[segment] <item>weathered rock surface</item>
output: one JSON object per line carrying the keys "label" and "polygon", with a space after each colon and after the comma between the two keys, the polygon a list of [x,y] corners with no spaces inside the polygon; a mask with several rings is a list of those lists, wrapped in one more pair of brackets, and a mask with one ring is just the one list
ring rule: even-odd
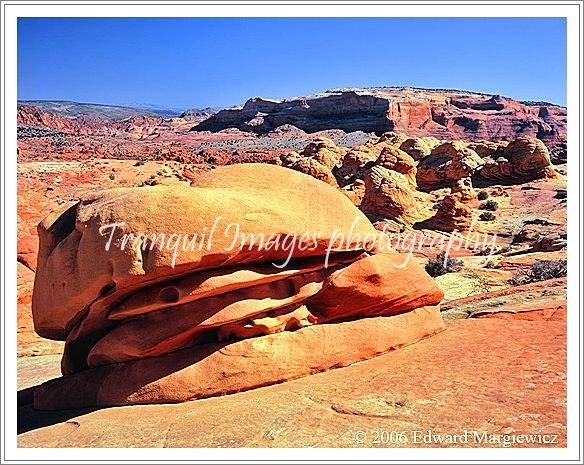
{"label": "weathered rock surface", "polygon": [[79,116],[75,118],[67,117],[57,113],[44,111],[34,106],[20,106],[18,109],[17,119],[18,123],[35,127],[43,127],[48,128],[65,133],[88,134],[95,132],[107,132],[108,120],[95,116]]}
{"label": "weathered rock surface", "polygon": [[311,176],[328,184],[334,186],[338,185],[332,170],[340,165],[346,150],[342,148],[337,147],[333,141],[327,138],[319,138],[309,144],[299,153],[294,151],[280,156],[280,165],[287,167]]}
{"label": "weathered rock surface", "polygon": [[[500,136],[486,137],[492,140],[477,140],[473,136],[468,148],[475,151],[488,165],[501,158],[503,163],[496,168],[503,176],[500,180],[492,179],[485,183],[489,197],[499,203],[496,221],[479,223],[484,230],[498,235],[498,242],[492,246],[499,250],[495,256],[472,256],[475,252],[462,249],[451,252],[453,256],[465,260],[462,271],[441,276],[435,280],[444,289],[446,296],[442,303],[444,318],[471,318],[458,324],[490,323],[497,319],[505,319],[504,324],[511,325],[503,335],[497,330],[483,326],[474,326],[472,331],[460,335],[461,340],[476,341],[478,329],[487,331],[485,338],[490,337],[490,343],[479,347],[488,353],[475,354],[471,350],[471,345],[461,345],[459,361],[463,365],[457,368],[461,377],[467,376],[481,381],[479,389],[473,388],[473,396],[468,395],[471,389],[470,384],[463,380],[461,391],[454,392],[452,402],[441,396],[441,390],[434,391],[426,386],[427,378],[407,381],[413,383],[408,393],[427,393],[426,400],[442,399],[445,403],[432,404],[433,410],[417,410],[404,419],[424,426],[427,420],[433,429],[437,425],[444,425],[444,431],[451,431],[465,423],[466,413],[459,417],[457,409],[461,406],[462,412],[469,412],[469,423],[473,424],[481,412],[512,412],[504,418],[511,418],[500,431],[510,428],[517,428],[517,421],[523,425],[538,421],[545,427],[553,423],[565,425],[559,416],[549,415],[553,408],[563,405],[565,398],[562,393],[554,391],[562,381],[558,381],[542,384],[548,392],[544,393],[539,381],[533,381],[533,373],[548,368],[539,365],[527,366],[525,360],[511,360],[507,349],[518,353],[530,352],[533,345],[542,353],[554,344],[544,344],[548,335],[545,329],[562,322],[566,319],[566,287],[565,280],[529,284],[524,287],[509,284],[512,272],[529,270],[536,260],[565,259],[567,238],[565,233],[567,192],[565,177],[557,177],[545,169],[545,177],[524,183],[534,174],[541,176],[541,163],[526,161],[539,151],[530,152],[531,143],[523,145],[524,153],[531,154],[524,160],[518,157],[518,164],[524,167],[518,176],[514,175],[508,159],[503,155],[508,142],[491,142]],[[55,129],[50,137],[29,137],[19,140],[19,203],[18,242],[18,344],[19,355],[33,355],[56,352],[62,350],[61,342],[39,338],[33,331],[30,309],[30,301],[33,271],[36,267],[36,224],[57,205],[72,199],[87,198],[89,192],[120,186],[137,186],[150,183],[165,184],[175,175],[182,179],[196,179],[201,173],[210,169],[207,163],[224,164],[262,160],[263,155],[276,159],[280,154],[294,150],[300,152],[312,139],[323,136],[334,140],[336,144],[349,147],[348,151],[331,170],[327,165],[332,159],[326,152],[315,161],[329,170],[352,202],[359,206],[365,194],[364,173],[372,168],[386,146],[399,148],[414,158],[418,156],[424,158],[429,155],[423,146],[434,148],[439,140],[430,138],[418,137],[406,130],[407,137],[400,131],[366,142],[367,136],[362,133],[358,137],[335,130],[310,135],[295,127],[283,125],[259,137],[253,132],[230,129],[217,133],[199,132],[187,132],[194,122],[154,118],[133,118],[125,122],[108,123],[103,127],[77,119],[77,123],[83,123],[83,128]],[[314,432],[328,431],[331,436],[320,440],[322,444],[333,445],[338,436],[334,430],[335,424],[329,427],[324,424],[325,413],[304,418],[296,417],[297,411],[292,409],[303,401],[284,395],[299,383],[317,381],[328,375],[343,377],[339,374],[356,366],[336,370],[276,386],[216,399],[176,406],[124,407],[118,410],[114,409],[102,410],[74,420],[82,426],[76,429],[76,422],[66,423],[28,433],[40,441],[58,445],[78,443],[82,445],[121,441],[140,445],[149,441],[158,445],[164,443],[164,435],[158,429],[172,430],[168,438],[167,445],[197,441],[201,438],[186,437],[182,425],[172,424],[175,416],[168,413],[172,407],[177,414],[192,405],[214,405],[216,409],[214,420],[196,420],[204,423],[201,427],[223,425],[223,429],[214,440],[219,444],[246,444],[248,440],[255,444],[310,444],[320,441],[312,436]],[[318,323],[305,305],[291,306],[256,314],[243,321],[226,322],[217,328],[219,342],[231,343],[239,339],[255,338],[259,340],[271,333],[275,339],[283,332],[292,330],[318,329]],[[327,399],[338,407],[339,411],[352,416],[346,421],[355,423],[353,417],[357,413],[392,415],[402,402],[401,398],[382,399],[359,389],[359,384],[354,382],[347,387],[339,382],[334,391]],[[234,425],[232,418],[240,418],[247,401],[260,405],[269,400],[262,396],[272,389],[283,389],[273,396],[280,396],[292,403],[292,407],[284,405],[284,401],[275,408],[280,415],[270,416],[269,411],[263,424],[267,435],[274,440],[256,434],[249,425]],[[150,304],[154,310],[161,304],[159,298],[174,298],[170,283],[166,282],[144,288],[132,295],[143,300],[125,308],[119,302],[109,315],[118,318],[110,320],[114,326],[125,320],[132,311],[141,317],[147,313],[141,314]],[[19,385],[37,384],[45,379],[37,371],[36,359],[40,362],[47,358],[43,357],[20,357],[19,362],[25,369],[19,372]],[[451,354],[448,343],[443,346],[430,346],[434,353],[433,360],[428,358],[424,376],[431,373],[428,383],[444,378],[444,384],[453,381],[434,371],[436,366],[436,354]],[[396,380],[395,389],[401,386],[410,386],[402,380],[383,373],[378,376],[369,378],[361,376],[362,380],[373,386],[382,385],[387,377],[391,381]],[[414,193],[424,196],[424,202],[417,201],[421,209],[431,209],[432,204],[443,198],[446,190],[429,193]],[[563,142],[554,147],[547,142],[552,163],[565,163],[566,151]],[[452,193],[460,195],[459,202],[464,204],[469,192],[466,177],[451,186]],[[241,408],[238,412],[234,404],[225,404],[228,411],[234,412],[228,425],[221,413],[224,404],[214,404],[232,398],[245,399],[237,402]],[[434,236],[448,240],[451,234],[428,230],[411,231],[401,228],[403,234],[415,233],[416,237]],[[416,249],[413,254],[421,260],[436,256],[438,251],[434,246],[425,245],[420,250]],[[19,423],[43,415],[53,418],[52,414],[31,414],[30,407],[23,407]],[[38,118],[41,123],[57,127],[63,123],[59,120],[39,113]],[[488,357],[493,359],[485,363],[486,371],[470,369],[468,362],[480,362]],[[161,417],[143,421],[148,408],[157,409]],[[401,356],[402,352],[433,341],[441,335],[395,352],[392,356]],[[347,178],[341,183],[339,175],[345,164],[343,160],[354,160],[353,166],[346,165]],[[290,412],[291,423],[285,423],[287,428],[280,434],[282,415]],[[179,300],[192,297],[191,291],[179,286]],[[404,105],[401,114],[394,110],[393,114],[408,125]],[[81,346],[87,355],[94,341],[83,341]],[[474,262],[484,262],[488,267],[477,270],[471,269]],[[58,376],[57,366],[47,370],[42,366],[42,373],[50,371],[51,377]],[[79,416],[79,411],[75,413],[61,412],[54,414],[66,419],[71,415]],[[201,423],[193,424],[193,417],[188,409],[187,421],[190,426],[198,427]],[[521,384],[523,365],[526,375],[532,376],[525,384]],[[561,333],[555,332],[555,344],[563,343]],[[393,392],[391,386],[383,385],[379,392]],[[419,114],[414,114],[410,122],[420,123],[421,119]],[[80,130],[87,130],[92,136],[74,135]],[[116,431],[116,420],[124,424],[123,431]],[[468,386],[466,393],[470,400],[460,397],[464,386]],[[298,426],[306,440],[302,442],[294,426]],[[180,158],[181,163],[167,163],[163,160]],[[261,154],[261,147],[267,147],[275,152]],[[423,365],[413,365],[410,376],[417,373],[414,367],[425,369]],[[519,326],[517,320],[528,320],[529,326]],[[311,207],[316,204],[317,197],[311,196],[309,200]],[[538,390],[538,400],[530,400],[534,390]],[[307,384],[313,392],[320,392],[318,386]],[[23,444],[32,445],[32,439],[20,439]],[[440,360],[446,369],[450,369],[449,361]],[[402,276],[397,274],[393,281],[401,283]],[[139,423],[145,429],[134,430],[135,423]],[[360,288],[360,291],[379,291],[380,289]],[[338,392],[346,392],[346,398],[339,399]],[[472,176],[477,187],[478,170]],[[516,334],[520,334],[521,342],[514,343]],[[354,398],[351,390],[355,393],[361,392],[363,396]],[[246,419],[252,422],[253,414],[248,412]],[[364,421],[379,421],[363,415]],[[145,163],[138,166],[137,159],[146,159]],[[211,147],[199,150],[200,144],[206,144]],[[566,174],[566,166],[558,167],[562,173]],[[481,110],[472,110],[476,119]],[[379,223],[390,222],[394,226],[394,221],[382,219]],[[386,429],[384,424],[376,424],[378,429]],[[34,124],[34,118],[21,125]],[[438,135],[442,139],[451,139],[448,135]],[[278,427],[270,427],[271,421],[278,423]],[[484,390],[482,384],[489,386],[492,391]],[[361,143],[360,150],[350,148]],[[506,392],[502,386],[508,386],[512,392]],[[550,400],[545,400],[546,393],[551,393]],[[421,218],[425,218],[431,214],[423,212]],[[62,433],[70,428],[74,434]],[[502,403],[500,399],[509,400],[510,404]],[[400,235],[400,227],[396,227],[395,233]],[[140,416],[140,422],[136,422],[134,415]],[[250,435],[240,435],[241,431],[247,431]],[[524,242],[512,242],[515,237]],[[43,418],[37,425],[47,423]],[[331,198],[332,204],[337,205],[336,200]],[[111,420],[115,423],[102,426]],[[456,105],[466,105],[456,100]],[[32,400],[32,393],[25,393]],[[203,413],[211,415],[209,409]],[[436,111],[437,118],[443,117]],[[513,129],[519,131],[519,124]],[[473,401],[479,405],[470,406]],[[109,135],[112,130],[116,137]],[[552,370],[557,365],[549,365]],[[438,381],[437,386],[445,386]],[[94,159],[104,157],[108,160]],[[509,381],[510,376],[516,381]],[[489,418],[497,417],[494,413]],[[304,261],[303,270],[307,267]],[[23,429],[31,428],[30,424]],[[554,371],[562,372],[561,368]]]}
{"label": "weathered rock surface", "polygon": [[31,303],[33,291],[34,272],[21,263],[17,263],[17,322],[18,326],[17,333],[17,354],[19,357],[36,355],[61,353],[63,349],[63,343],[42,338],[35,332],[31,309]]}
{"label": "weathered rock surface", "polygon": [[[174,402],[266,385],[359,361],[434,334],[443,327],[437,306],[444,294],[414,260],[401,267],[404,258],[394,251],[379,253],[376,247],[377,231],[340,191],[310,177],[278,166],[249,164],[219,168],[197,177],[190,186],[177,184],[136,189],[115,189],[88,196],[49,215],[39,226],[40,250],[33,297],[33,316],[37,332],[58,339],[67,338],[61,367],[65,377],[38,390],[34,406],[45,409],[150,402]],[[209,231],[186,248],[171,247],[167,241],[185,231]],[[312,147],[308,154],[311,158],[335,147],[325,140],[326,147]],[[338,340],[333,350],[321,346],[323,340]],[[368,334],[369,346],[352,334]],[[404,175],[391,170],[410,189]],[[77,392],[76,396],[63,397],[64,391]],[[321,207],[315,209],[313,199],[318,199]],[[231,375],[228,360],[234,363]],[[97,385],[99,393],[88,388]],[[165,382],[150,384],[160,378]]]}
{"label": "weathered rock surface", "polygon": [[347,366],[407,345],[444,330],[438,307],[422,308],[398,316],[369,318],[333,324],[321,324],[297,330],[229,343],[196,345],[192,348],[170,353],[163,356],[104,366],[52,381],[42,385],[35,390],[35,408],[45,410],[78,408],[82,407],[179,402],[237,392],[298,378],[337,367]]}
{"label": "weathered rock surface", "polygon": [[307,145],[300,155],[305,157],[310,156],[331,170],[335,167],[340,165],[340,163],[346,151],[346,149],[337,146],[331,139],[324,137],[320,137]]}
{"label": "weathered rock surface", "polygon": [[559,278],[516,286],[511,286],[501,289],[476,294],[472,296],[449,300],[441,305],[445,315],[452,314],[459,318],[461,314],[466,318],[488,317],[505,319],[510,318],[538,320],[566,320],[567,305],[566,300],[566,278]]}
{"label": "weathered rock surface", "polygon": [[338,183],[342,187],[350,185],[359,180],[362,181],[364,172],[369,168],[373,166],[379,155],[376,150],[375,151],[371,145],[365,145],[361,146],[358,146],[348,151],[343,158],[340,167],[336,168],[334,174]]}
{"label": "weathered rock surface", "polygon": [[[434,305],[443,298],[443,293],[426,273],[420,273],[418,264],[408,256],[394,253],[380,253],[366,259],[358,260],[328,276],[321,291],[308,299],[307,306],[320,321],[329,321],[341,318],[346,319],[362,316],[398,314],[421,307]],[[363,286],[364,282],[375,282],[375,286]]]}
{"label": "weathered rock surface", "polygon": [[384,142],[396,147],[400,147],[402,143],[406,141],[408,137],[405,133],[401,132],[391,131],[387,131],[382,134],[379,138],[378,142]]}
{"label": "weathered rock surface", "polygon": [[[408,138],[403,133],[387,132],[378,138],[374,137],[367,143],[347,151],[338,147],[331,141],[327,139],[310,144],[300,153],[290,152],[280,157],[280,165],[302,172],[333,186],[340,186],[345,195],[374,221],[381,219],[394,220],[405,225],[410,225],[418,219],[419,214],[416,193],[416,161],[409,155],[398,147]],[[321,161],[316,161],[317,156]]]}
{"label": "weathered rock surface", "polygon": [[378,158],[375,162],[375,165],[403,174],[406,178],[413,189],[417,188],[416,181],[416,175],[417,171],[414,159],[409,155],[403,151],[393,146],[387,146],[382,149]]}
{"label": "weathered rock surface", "polygon": [[472,209],[466,204],[462,202],[461,193],[447,195],[441,202],[437,210],[435,215],[428,219],[416,224],[416,227],[422,229],[430,229],[449,232],[456,231],[467,231],[473,227],[473,220]]}
{"label": "weathered rock surface", "polygon": [[304,97],[281,100],[254,98],[249,100],[243,105],[220,111],[192,129],[196,131],[218,131],[228,128],[264,133],[284,124],[291,124],[308,132],[315,132],[328,129],[358,130],[380,134],[388,131],[398,131],[414,136],[432,136],[440,139],[476,141],[483,140],[512,140],[522,135],[537,137],[552,146],[566,141],[566,125],[567,113],[565,108],[541,102],[519,102],[504,97],[452,90],[431,90],[410,88],[387,87],[366,89],[337,89]]}
{"label": "weathered rock surface", "polygon": [[477,198],[477,195],[473,187],[471,177],[462,178],[455,183],[451,188],[451,194],[458,194],[460,201],[470,207],[475,208],[479,206],[479,202]]}
{"label": "weathered rock surface", "polygon": [[190,119],[205,119],[211,116],[217,112],[212,108],[208,107],[203,109],[194,108],[183,111],[180,115],[181,118]]}
{"label": "weathered rock surface", "polygon": [[455,141],[442,144],[433,149],[431,154],[420,161],[417,166],[417,182],[420,189],[428,191],[444,187],[452,187],[458,180],[468,177],[474,173],[478,168],[484,164],[484,160],[475,152],[459,141]]}
{"label": "weathered rock surface", "polygon": [[409,154],[413,159],[417,161],[423,158],[431,153],[432,149],[441,144],[436,138],[430,137],[425,137],[419,138],[413,137],[405,140],[399,147],[403,151]]}
{"label": "weathered rock surface", "polygon": [[487,159],[485,164],[478,169],[473,177],[476,183],[484,185],[493,184],[519,184],[543,178],[552,178],[560,176],[553,169],[549,153],[545,145],[539,140],[532,137],[523,136],[509,143],[502,151],[498,151],[494,154],[497,158]]}
{"label": "weathered rock surface", "polygon": [[508,145],[509,141],[476,141],[468,144],[468,148],[474,150],[477,154],[483,158],[487,157],[496,158],[504,149]]}
{"label": "weathered rock surface", "polygon": [[[120,247],[125,234],[133,233],[135,239],[140,232],[150,237],[154,234],[196,231],[209,231],[219,216],[221,233],[228,224],[239,224],[239,234],[246,234],[245,241],[253,240],[248,234],[263,234],[265,239],[274,234],[295,235],[299,239],[305,234],[303,251],[297,243],[294,249],[294,257],[318,256],[325,252],[334,233],[339,230],[347,233],[357,217],[357,232],[362,239],[366,234],[372,235],[373,229],[366,219],[340,192],[309,177],[274,166],[249,164],[225,167],[198,178],[195,185],[157,186],[131,190],[115,189],[91,196],[78,203],[67,205],[47,217],[38,228],[41,243],[33,304],[36,330],[42,335],[53,338],[64,338],[73,320],[88,304],[98,305],[97,298],[114,301],[139,288],[141,283],[150,285],[170,274],[176,277],[194,270],[210,269],[226,263],[233,265],[249,263],[260,257],[265,262],[287,259],[289,252],[282,249],[243,254],[234,245],[235,228],[226,234],[216,234],[210,242],[211,248],[188,247],[176,256],[175,266],[172,270],[174,250],[156,246],[143,255],[138,247]],[[98,230],[102,225],[125,223],[112,231],[112,227],[104,233]],[[322,235],[310,251],[306,245],[316,233]],[[256,241],[245,245],[256,251],[260,244]],[[320,202],[312,202],[315,190],[319,192]],[[111,247],[109,251],[104,250],[111,235]],[[311,204],[310,211],[302,207]],[[158,231],[162,226],[168,231]]]}
{"label": "weathered rock surface", "polygon": [[546,252],[558,251],[567,248],[568,244],[567,239],[567,232],[564,230],[546,234],[536,238],[533,245],[531,249],[533,252],[537,252],[541,251]]}
{"label": "weathered rock surface", "polygon": [[[34,411],[31,404],[23,400],[18,409],[18,447],[368,447],[374,447],[372,431],[428,431],[450,434],[467,430],[490,434],[558,434],[558,444],[516,444],[517,447],[565,447],[567,442],[566,429],[566,323],[562,321],[526,321],[491,319],[446,321],[446,331],[415,344],[357,364],[289,382],[241,393],[178,404],[130,406],[95,410],[74,410],[59,412]],[[357,430],[365,431],[367,436],[365,444],[355,444],[354,435]],[[414,444],[409,442],[394,447],[437,447],[437,444]],[[470,447],[502,447],[496,443],[470,443]],[[40,363],[44,357],[33,357],[31,361]],[[444,444],[443,447],[460,447],[462,444]],[[440,369],[436,369],[438,355]],[[206,434],[192,434],[202,430]]]}
{"label": "weathered rock surface", "polygon": [[361,210],[372,217],[383,217],[409,224],[413,223],[417,218],[418,214],[416,202],[411,185],[407,178],[402,174],[379,165],[375,165],[364,173],[365,191],[360,207]]}
{"label": "weathered rock surface", "polygon": [[288,166],[290,168],[313,177],[332,186],[336,186],[337,184],[334,176],[329,168],[313,157],[303,157]]}

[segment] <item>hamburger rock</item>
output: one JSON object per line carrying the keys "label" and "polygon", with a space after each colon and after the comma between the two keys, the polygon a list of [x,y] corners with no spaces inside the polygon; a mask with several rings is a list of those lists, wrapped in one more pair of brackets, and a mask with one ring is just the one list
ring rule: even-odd
{"label": "hamburger rock", "polygon": [[[35,329],[41,336],[66,341],[62,362],[63,377],[45,383],[35,391],[35,408],[50,409],[183,401],[244,390],[276,383],[364,360],[425,338],[444,329],[438,306],[444,294],[416,262],[391,250],[381,250],[377,231],[347,197],[337,189],[304,174],[273,165],[248,164],[222,167],[201,175],[192,184],[114,189],[90,195],[47,216],[39,226],[40,243],[32,306]],[[169,247],[178,237],[188,237],[190,248]]]}

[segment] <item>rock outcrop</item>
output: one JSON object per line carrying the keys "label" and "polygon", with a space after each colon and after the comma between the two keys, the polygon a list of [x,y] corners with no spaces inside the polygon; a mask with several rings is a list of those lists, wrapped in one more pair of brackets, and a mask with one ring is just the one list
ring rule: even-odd
{"label": "rock outcrop", "polygon": [[[146,405],[61,412],[35,412],[28,403],[18,407],[18,421],[20,432],[17,441],[19,448],[79,448],[83,447],[122,448],[136,447],[203,448],[237,447],[256,448],[344,448],[355,448],[355,454],[363,454],[356,449],[374,445],[372,437],[364,444],[356,444],[352,438],[337,433],[349,429],[356,420],[361,430],[376,431],[385,423],[407,424],[409,431],[424,431],[431,424],[434,431],[487,431],[499,438],[513,430],[520,434],[557,436],[559,449],[567,446],[566,430],[568,411],[566,404],[566,322],[554,318],[547,321],[520,321],[516,318],[504,320],[496,318],[470,318],[446,321],[447,330],[424,341],[349,367],[257,390],[180,405]],[[494,449],[502,447],[501,442],[484,442],[479,446]],[[518,447],[542,448],[544,444],[517,443]],[[467,447],[459,443],[444,443],[443,448]],[[355,338],[367,339],[367,334],[354,334]],[[36,357],[30,361],[39,365],[43,359]]]}
{"label": "rock outcrop", "polygon": [[311,176],[333,186],[337,186],[337,182],[332,170],[340,165],[346,150],[335,145],[333,141],[327,138],[319,138],[308,144],[300,153],[292,151],[280,156],[280,163],[281,165]]}
{"label": "rock outcrop", "polygon": [[479,203],[476,192],[473,187],[471,178],[467,177],[459,180],[452,186],[451,190],[451,194],[458,194],[460,201],[470,207],[475,208],[479,207]]}
{"label": "rock outcrop", "polygon": [[388,146],[383,148],[378,158],[375,162],[375,165],[400,173],[405,176],[408,182],[413,189],[417,188],[416,177],[417,170],[415,162],[412,157],[403,151],[393,146]]}
{"label": "rock outcrop", "polygon": [[181,113],[179,117],[182,118],[187,119],[200,120],[205,119],[211,116],[217,112],[212,108],[208,107],[203,109],[193,108],[189,109]]}
{"label": "rock outcrop", "polygon": [[430,155],[422,159],[417,166],[417,182],[420,189],[427,191],[445,187],[451,187],[459,180],[470,176],[481,166],[486,162],[474,151],[466,146],[463,142],[457,141],[443,143],[433,149]]}
{"label": "rock outcrop", "polygon": [[566,108],[543,102],[518,102],[505,97],[453,90],[435,90],[404,87],[385,87],[365,89],[336,89],[318,94],[290,99],[278,100],[255,98],[248,100],[244,105],[222,110],[194,127],[195,131],[219,131],[229,127],[263,134],[283,124],[291,124],[309,133],[329,129],[341,129],[349,132],[359,130],[379,134],[389,131],[399,131],[414,136],[432,136],[439,139],[475,141],[484,140],[512,140],[523,135],[537,137],[550,146],[566,142]]}
{"label": "rock outcrop", "polygon": [[409,154],[413,159],[417,161],[421,159],[430,154],[433,149],[440,144],[440,140],[439,142],[438,139],[431,137],[423,137],[419,138],[415,137],[409,137],[398,147],[403,151]]}
{"label": "rock outcrop", "polygon": [[358,180],[362,179],[364,172],[373,165],[379,156],[377,152],[368,145],[361,145],[349,150],[342,159],[341,166],[334,170],[334,174],[340,186],[342,187],[353,184]]}
{"label": "rock outcrop", "polygon": [[95,133],[112,134],[114,131],[107,127],[110,123],[108,120],[95,116],[84,115],[73,118],[64,116],[58,113],[49,112],[43,111],[36,107],[32,106],[20,106],[18,109],[17,120],[19,124],[36,127],[49,128],[55,131],[71,134],[91,134]]}
{"label": "rock outcrop", "polygon": [[498,154],[501,154],[504,149],[508,144],[508,141],[476,141],[478,142],[469,143],[467,148],[474,150],[477,154],[483,158],[489,157],[493,158],[497,158]]}
{"label": "rock outcrop", "polygon": [[398,148],[408,137],[394,132],[388,132],[348,151],[338,147],[329,139],[318,139],[309,145],[301,152],[290,152],[281,156],[279,161],[280,165],[302,172],[331,185],[341,187],[346,196],[373,220],[391,219],[403,225],[410,225],[418,219],[418,207],[416,197],[416,163],[410,155]]}
{"label": "rock outcrop", "polygon": [[380,165],[375,165],[364,173],[365,191],[360,207],[361,210],[374,219],[385,218],[395,220],[401,223],[411,224],[417,219],[418,211],[417,206],[412,187],[408,179],[403,174],[386,168]]}
{"label": "rock outcrop", "polygon": [[[437,306],[444,294],[418,264],[392,251],[377,250],[377,231],[339,190],[300,173],[275,166],[247,164],[219,168],[201,175],[190,185],[174,185],[110,190],[90,195],[51,214],[39,226],[40,249],[32,303],[35,328],[42,336],[66,341],[62,362],[62,373],[69,375],[41,386],[35,393],[35,407],[45,409],[183,401],[244,390],[288,380],[367,359],[441,331],[444,326]],[[409,186],[404,175],[378,167],[400,177]]]}
{"label": "rock outcrop", "polygon": [[459,231],[467,231],[472,228],[473,222],[472,209],[462,201],[460,193],[448,194],[441,202],[434,216],[424,221],[415,224],[418,229],[429,229],[448,232]]}
{"label": "rock outcrop", "polygon": [[543,178],[553,178],[558,176],[553,168],[548,150],[540,140],[532,137],[522,136],[507,145],[504,149],[496,151],[493,156],[498,158],[487,158],[484,165],[479,168],[473,175],[474,182],[478,185],[501,184],[519,184]]}

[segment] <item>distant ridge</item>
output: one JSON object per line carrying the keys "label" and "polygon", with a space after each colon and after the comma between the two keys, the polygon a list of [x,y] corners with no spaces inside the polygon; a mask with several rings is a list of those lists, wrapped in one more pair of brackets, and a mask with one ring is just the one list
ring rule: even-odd
{"label": "distant ridge", "polygon": [[92,103],[82,103],[71,101],[49,100],[18,100],[18,106],[33,106],[43,111],[57,113],[67,117],[74,118],[80,116],[94,116],[110,120],[118,120],[140,115],[143,116],[178,116],[178,113],[169,112],[169,110],[159,110],[148,108],[140,108]]}

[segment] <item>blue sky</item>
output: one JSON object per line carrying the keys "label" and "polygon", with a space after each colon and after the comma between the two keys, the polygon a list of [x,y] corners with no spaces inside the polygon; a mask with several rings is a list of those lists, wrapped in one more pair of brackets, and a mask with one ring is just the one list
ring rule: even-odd
{"label": "blue sky", "polygon": [[147,103],[176,108],[232,106],[255,96],[278,98],[304,95],[336,87],[408,86],[461,89],[499,94],[522,100],[543,100],[566,105],[566,22],[563,18],[18,18],[18,99],[53,99],[112,104]]}

